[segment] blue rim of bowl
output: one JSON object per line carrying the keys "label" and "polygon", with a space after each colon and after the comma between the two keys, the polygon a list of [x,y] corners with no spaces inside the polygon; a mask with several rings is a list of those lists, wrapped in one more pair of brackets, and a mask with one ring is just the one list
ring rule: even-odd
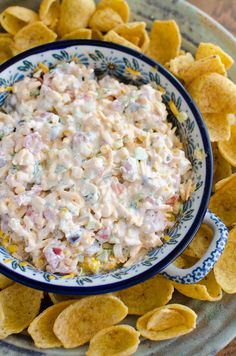
{"label": "blue rim of bowl", "polygon": [[32,55],[39,54],[52,50],[57,50],[64,49],[75,46],[94,46],[102,48],[110,48],[131,55],[153,67],[157,67],[159,72],[178,90],[187,103],[194,117],[199,129],[201,135],[206,156],[206,174],[204,190],[201,203],[190,228],[188,232],[179,244],[164,258],[154,266],[146,271],[128,279],[107,284],[103,286],[80,287],[74,286],[72,287],[64,285],[63,286],[51,284],[46,282],[40,282],[19,274],[0,264],[0,272],[15,281],[26,285],[30,287],[46,291],[60,294],[81,295],[91,295],[111,292],[130,287],[147,279],[159,273],[163,270],[173,261],[178,257],[193,239],[199,228],[206,213],[211,193],[213,174],[213,165],[212,150],[209,137],[206,126],[200,113],[193,100],[181,83],[166,69],[161,64],[141,53],[126,47],[109,42],[93,40],[68,40],[64,41],[53,42],[30,49],[10,59],[6,62],[0,65],[0,74],[9,67],[19,61]]}

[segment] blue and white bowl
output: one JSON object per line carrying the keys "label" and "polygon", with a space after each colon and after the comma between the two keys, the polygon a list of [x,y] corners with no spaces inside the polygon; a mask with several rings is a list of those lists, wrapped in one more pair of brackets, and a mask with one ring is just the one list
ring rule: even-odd
{"label": "blue and white bowl", "polygon": [[[10,86],[15,82],[32,73],[40,61],[50,67],[62,61],[70,61],[76,57],[80,63],[93,67],[97,76],[101,77],[106,74],[114,76],[125,82],[139,85],[148,82],[154,82],[165,89],[164,100],[167,106],[172,99],[179,111],[187,112],[188,118],[183,122],[179,122],[169,110],[169,118],[177,128],[186,153],[193,166],[193,172],[196,189],[189,200],[184,205],[183,210],[178,218],[174,227],[169,231],[170,239],[164,245],[149,252],[144,259],[128,268],[123,267],[103,274],[90,275],[71,278],[39,270],[13,257],[4,247],[0,247],[0,272],[13,279],[34,288],[62,294],[95,294],[109,292],[125,288],[142,281],[160,272],[168,278],[181,283],[195,283],[204,277],[211,269],[220,256],[225,246],[227,239],[227,230],[223,223],[212,213],[207,210],[212,185],[213,167],[211,146],[205,125],[199,112],[191,98],[183,87],[164,67],[142,54],[127,48],[106,42],[87,40],[73,40],[56,42],[37,47],[17,56],[0,66],[0,87]],[[194,237],[203,221],[213,229],[214,237],[205,255],[192,267],[188,269],[180,269],[171,264],[183,251]],[[8,94],[6,92],[0,94],[0,105],[3,104]]]}

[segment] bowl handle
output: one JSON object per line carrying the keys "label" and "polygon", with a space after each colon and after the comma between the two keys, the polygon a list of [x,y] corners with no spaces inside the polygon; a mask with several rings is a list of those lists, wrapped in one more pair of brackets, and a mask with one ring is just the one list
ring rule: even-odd
{"label": "bowl handle", "polygon": [[213,267],[219,258],[223,251],[225,247],[227,241],[228,235],[228,231],[226,227],[220,219],[214,214],[208,210],[207,211],[203,223],[208,225],[213,231],[213,238],[206,252],[202,257],[196,264],[189,268],[183,269],[177,267],[172,263],[160,273],[169,279],[170,279],[178,283],[191,284],[196,283],[205,277]]}

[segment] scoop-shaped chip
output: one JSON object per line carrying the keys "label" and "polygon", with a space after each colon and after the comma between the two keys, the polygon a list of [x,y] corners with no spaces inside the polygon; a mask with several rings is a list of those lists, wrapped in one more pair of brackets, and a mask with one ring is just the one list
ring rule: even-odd
{"label": "scoop-shaped chip", "polygon": [[221,60],[221,58],[217,55],[211,55],[213,56],[206,57],[193,62],[189,67],[180,71],[179,75],[184,81],[187,86],[190,82],[191,82],[196,78],[206,73],[218,73],[224,75],[225,75],[226,72],[225,67]]}
{"label": "scoop-shaped chip", "polygon": [[63,311],[56,319],[53,330],[58,339],[60,340],[65,348],[73,348],[82,345],[90,340],[96,333],[105,328],[118,323],[125,318],[128,312],[128,309],[120,299],[114,296],[106,296],[101,296],[87,297],[75,302]]}
{"label": "scoop-shaped chip", "polygon": [[43,0],[40,5],[39,12],[39,17],[42,22],[47,26],[53,29],[55,28],[59,19],[60,11],[60,0]]}
{"label": "scoop-shaped chip", "polygon": [[87,28],[88,24],[90,18],[96,9],[94,0],[63,0],[61,4],[60,13],[60,17],[58,25],[58,33],[62,36],[75,30],[79,28]]}
{"label": "scoop-shaped chip", "polygon": [[148,32],[145,29],[143,32],[143,37],[142,35],[141,39],[139,43],[139,47],[141,48],[141,51],[145,53],[147,50],[149,46],[150,42],[150,40]]}
{"label": "scoop-shaped chip", "polygon": [[169,326],[176,327],[183,324],[185,321],[185,319],[182,314],[175,310],[169,309],[163,309],[158,312],[154,312],[152,316],[150,318],[147,323],[147,328],[148,330],[157,331],[162,331],[169,328]]}
{"label": "scoop-shaped chip", "polygon": [[212,301],[217,301],[221,299],[222,299],[222,291],[220,286],[217,282],[213,271],[212,270],[209,274],[196,284],[181,284],[172,282],[176,290],[182,294],[188,297],[199,300]]}
{"label": "scoop-shaped chip", "polygon": [[37,316],[30,324],[28,328],[28,332],[31,336],[34,341],[36,347],[43,348],[47,348],[58,347],[63,346],[59,340],[55,335],[53,331],[53,326],[56,319],[62,311],[70,305],[77,301],[75,300],[69,300],[59,303],[58,303],[49,307]]}
{"label": "scoop-shaped chip", "polygon": [[236,224],[236,176],[234,176],[231,180],[226,183],[221,189],[217,190],[210,200],[209,209],[213,212],[229,227],[235,224]]}
{"label": "scoop-shaped chip", "polygon": [[111,8],[107,7],[108,8],[97,9],[93,15],[92,16],[89,22],[89,27],[93,28],[91,29],[96,29],[102,32],[107,32],[114,28],[118,25],[122,23],[123,23],[123,21],[119,14]]}
{"label": "scoop-shaped chip", "polygon": [[232,113],[236,112],[236,85],[229,79],[217,73],[207,73],[198,77],[189,85],[187,89],[202,113]]}
{"label": "scoop-shaped chip", "polygon": [[214,163],[214,178],[213,183],[214,185],[219,181],[231,175],[232,173],[232,168],[230,164],[224,159],[220,153],[218,148],[217,143],[213,143],[212,146],[213,155]]}
{"label": "scoop-shaped chip", "polygon": [[140,48],[127,40],[121,36],[116,33],[115,31],[111,30],[104,36],[104,40],[110,42],[116,43],[133,49],[137,51],[140,51]]}
{"label": "scoop-shaped chip", "polygon": [[215,142],[227,140],[230,138],[230,127],[229,114],[225,113],[221,113],[217,114],[217,113],[212,114],[206,113],[201,115],[203,115],[203,117],[204,121],[207,127],[211,142]]}
{"label": "scoop-shaped chip", "polygon": [[[146,27],[146,23],[144,22],[132,22],[130,23],[124,23],[117,26],[113,29],[116,33],[138,46],[140,42],[143,37],[143,31],[144,33]],[[135,44],[134,42],[135,40]]]}
{"label": "scoop-shaped chip", "polygon": [[98,3],[97,8],[98,9],[102,9],[108,7],[112,9],[118,13],[124,22],[128,22],[130,13],[128,3],[124,0],[102,0]]}
{"label": "scoop-shaped chip", "polygon": [[153,340],[164,340],[172,338],[189,333],[196,327],[196,320],[197,316],[195,312],[191,309],[183,305],[179,304],[170,304],[165,306],[157,308],[151,311],[140,317],[137,321],[137,328],[140,332],[142,336],[148,339]]}
{"label": "scoop-shaped chip", "polygon": [[74,299],[78,299],[78,300],[83,298],[82,296],[74,295],[64,295],[53,293],[49,293],[49,296],[51,300],[53,303],[54,304],[55,304],[66,301]]}
{"label": "scoop-shaped chip", "polygon": [[13,284],[14,283],[13,280],[12,280],[1,274],[0,275],[0,289],[4,289],[9,286]]}
{"label": "scoop-shaped chip", "polygon": [[118,326],[113,326],[102,330],[95,335],[90,341],[89,348],[86,354],[88,356],[102,356],[106,355],[127,356],[134,354],[137,350],[139,343],[139,337],[140,333],[135,330],[132,326],[126,325],[116,325]]}
{"label": "scoop-shaped chip", "polygon": [[19,284],[14,283],[14,284],[6,288],[0,292],[0,303],[2,311],[2,315],[0,315],[0,337],[4,335],[6,337],[11,334],[20,332],[24,330],[38,314],[43,296],[43,292],[33,289],[24,286]]}
{"label": "scoop-shaped chip", "polygon": [[149,46],[147,50],[147,55],[148,55],[162,64],[164,64],[168,62],[179,54],[181,43],[181,35],[177,23],[173,20],[162,21],[156,20],[153,24],[150,35],[150,42]]}
{"label": "scoop-shaped chip", "polygon": [[165,65],[169,71],[170,70],[173,75],[180,79],[181,79],[181,75],[180,74],[185,72],[190,65],[194,63],[194,59],[191,53],[186,53],[175,57],[175,58],[170,60],[167,65],[166,63]]}
{"label": "scoop-shaped chip", "polygon": [[35,12],[27,8],[19,6],[12,6],[7,8],[1,13],[0,18],[0,22],[2,27],[8,32],[13,35],[15,35],[21,28],[30,23],[38,20],[38,14]]}
{"label": "scoop-shaped chip", "polygon": [[0,37],[0,64],[4,62],[13,56],[13,49],[14,43],[11,37],[7,37],[7,36],[5,37]]}
{"label": "scoop-shaped chip", "polygon": [[223,290],[227,293],[232,294],[236,293],[236,227],[234,227],[229,233],[228,241],[224,250],[221,256],[217,262],[214,267],[214,271],[216,280]]}
{"label": "scoop-shaped chip", "polygon": [[219,142],[218,145],[219,150],[221,154],[225,159],[228,162],[234,167],[236,167],[236,124],[232,125],[231,126],[230,137],[228,140]]}
{"label": "scoop-shaped chip", "polygon": [[220,189],[227,183],[236,176],[236,173],[234,173],[229,176],[219,181],[215,184],[215,191],[219,190]]}
{"label": "scoop-shaped chip", "polygon": [[200,43],[200,44],[196,52],[196,58],[197,60],[203,58],[208,57],[212,55],[216,55],[220,56],[221,60],[227,70],[228,69],[234,64],[234,62],[233,58],[224,51],[218,46],[214,44],[210,43]]}
{"label": "scoop-shaped chip", "polygon": [[91,39],[92,37],[92,31],[89,29],[77,29],[67,34],[62,38],[63,40],[78,39]]}
{"label": "scoop-shaped chip", "polygon": [[213,236],[213,232],[212,231],[209,227],[208,225],[202,224],[196,235],[192,241],[184,251],[184,254],[191,257],[197,258],[201,258],[206,252],[208,248]]}
{"label": "scoop-shaped chip", "polygon": [[127,305],[129,314],[141,315],[157,307],[162,306],[166,304],[171,300],[173,292],[173,287],[170,281],[161,276],[156,276],[132,287],[119,291],[118,294],[119,298]]}
{"label": "scoop-shaped chip", "polygon": [[51,30],[45,25],[42,22],[38,21],[24,27],[16,34],[14,38],[15,40],[15,48],[21,51],[24,51],[28,49],[45,43],[54,41],[57,37],[56,33]]}

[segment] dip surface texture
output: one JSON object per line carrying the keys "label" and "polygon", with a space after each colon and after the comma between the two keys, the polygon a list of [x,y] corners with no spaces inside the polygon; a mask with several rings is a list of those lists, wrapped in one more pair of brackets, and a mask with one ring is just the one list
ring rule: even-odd
{"label": "dip surface texture", "polygon": [[109,76],[99,80],[95,77],[93,69],[72,62],[60,64],[45,74],[40,70],[31,77],[27,77],[13,86],[13,93],[9,95],[0,113],[0,210],[1,230],[10,236],[6,246],[16,257],[29,261],[38,268],[52,272],[83,274],[109,270],[123,264],[127,267],[141,258],[151,249],[161,245],[168,230],[175,222],[175,218],[181,208],[181,204],[188,199],[192,189],[191,166],[172,124],[167,121],[167,112],[160,92],[149,83],[140,87],[124,84]]}

